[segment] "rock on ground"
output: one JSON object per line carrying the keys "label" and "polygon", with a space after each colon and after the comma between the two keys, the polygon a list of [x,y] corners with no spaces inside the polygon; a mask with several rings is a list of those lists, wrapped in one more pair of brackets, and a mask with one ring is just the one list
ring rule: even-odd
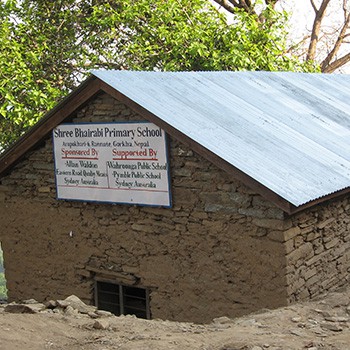
{"label": "rock on ground", "polygon": [[[350,289],[335,293],[331,293],[316,301],[298,304],[275,310],[270,310],[234,319],[219,317],[209,324],[200,324],[138,319],[133,316],[115,316],[84,304],[74,295],[62,301],[51,301],[45,305],[33,301],[23,304],[0,305],[0,349],[15,350],[22,348],[28,350],[57,349],[82,350],[110,350],[114,349],[125,350],[179,350],[286,350],[290,349],[327,350],[350,350]],[[32,310],[28,314],[27,309]]]}

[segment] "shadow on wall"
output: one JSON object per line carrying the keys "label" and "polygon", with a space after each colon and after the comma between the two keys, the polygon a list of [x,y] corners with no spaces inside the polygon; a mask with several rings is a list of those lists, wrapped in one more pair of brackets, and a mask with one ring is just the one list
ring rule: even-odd
{"label": "shadow on wall", "polygon": [[0,303],[7,300],[7,292],[5,275],[4,271],[4,267],[3,252],[1,248],[1,242],[0,244]]}

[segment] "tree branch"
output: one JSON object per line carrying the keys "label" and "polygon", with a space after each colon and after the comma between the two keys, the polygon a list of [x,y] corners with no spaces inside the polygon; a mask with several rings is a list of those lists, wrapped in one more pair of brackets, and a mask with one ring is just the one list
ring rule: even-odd
{"label": "tree branch", "polygon": [[[234,13],[235,8],[243,9],[246,12],[250,14],[256,14],[254,3],[250,0],[212,0],[215,2],[226,10],[231,13]],[[281,1],[279,0],[264,0],[266,5],[270,6],[274,8],[278,1]]]}
{"label": "tree branch", "polygon": [[279,0],[265,0],[266,5],[268,5],[272,6],[273,9]]}
{"label": "tree branch", "polygon": [[311,3],[315,11],[315,19],[313,25],[312,31],[311,38],[306,59],[307,60],[314,60],[316,55],[316,51],[317,45],[319,41],[319,35],[323,18],[325,14],[325,12],[330,1],[331,0],[323,0],[319,9],[317,11],[317,9],[313,0],[310,0]]}
{"label": "tree branch", "polygon": [[[252,14],[256,14],[254,7],[254,4],[250,1],[252,0],[214,0],[214,2],[215,2],[231,13],[234,13],[234,9],[237,8],[242,9],[248,13]],[[265,0],[266,3],[270,2],[274,3],[280,0]]]}
{"label": "tree branch", "polygon": [[347,0],[343,0],[343,8],[344,20],[345,22],[348,15],[347,6]]}
{"label": "tree branch", "polygon": [[350,62],[350,52],[342,57],[334,61],[326,67],[323,71],[323,73],[332,73],[336,70],[343,66],[347,63]]}
{"label": "tree branch", "polygon": [[336,41],[332,50],[331,51],[323,61],[321,64],[321,71],[323,71],[329,66],[331,61],[335,58],[344,41],[344,39],[350,34],[346,34],[346,32],[349,26],[350,20],[350,14],[347,14],[347,16]]}
{"label": "tree branch", "polygon": [[318,11],[316,6],[314,0],[310,0],[310,2],[312,6],[315,13],[317,13],[317,11]]}
{"label": "tree branch", "polygon": [[235,5],[232,6],[227,0],[214,0],[217,4],[221,6],[229,12],[231,13],[235,13],[234,12]]}
{"label": "tree branch", "polygon": [[[291,53],[295,54],[294,50],[298,49],[302,46],[304,46],[303,44],[308,40],[310,39],[310,35],[305,35],[302,39],[292,45],[288,48],[287,53]],[[298,55],[298,56],[302,56],[306,54],[306,49],[303,49],[303,53]]]}
{"label": "tree branch", "polygon": [[245,11],[249,13],[253,13],[254,11],[254,7],[252,5],[250,0],[239,0],[240,5],[239,6],[245,10]]}

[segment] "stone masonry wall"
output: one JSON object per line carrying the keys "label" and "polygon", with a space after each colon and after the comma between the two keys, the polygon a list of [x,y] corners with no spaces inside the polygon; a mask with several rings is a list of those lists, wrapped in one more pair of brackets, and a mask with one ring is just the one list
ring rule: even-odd
{"label": "stone masonry wall", "polygon": [[[321,252],[315,253],[319,237],[310,238],[311,231],[322,232],[338,220],[318,229],[312,219],[317,211],[286,218],[283,212],[239,182],[174,139],[170,138],[170,159],[173,208],[162,208],[56,200],[51,136],[42,145],[30,153],[0,180],[0,240],[4,252],[5,268],[10,300],[36,299],[40,301],[63,298],[71,294],[76,294],[87,302],[93,303],[94,278],[103,277],[121,283],[149,288],[152,318],[206,322],[217,316],[237,316],[264,308],[274,308],[314,294],[306,294],[299,280],[310,281],[313,268],[326,270],[323,255],[319,262],[310,260]],[[73,117],[73,122],[104,122],[142,119],[123,104],[102,93]],[[323,207],[324,220],[337,215],[338,206]],[[333,238],[323,243],[332,251]]]}
{"label": "stone masonry wall", "polygon": [[341,199],[324,204],[296,215],[292,218],[293,224],[293,228],[284,235],[285,241],[287,265],[287,289],[289,302],[293,302],[312,298],[327,291],[334,290],[349,283],[350,261],[350,201],[349,196]]}

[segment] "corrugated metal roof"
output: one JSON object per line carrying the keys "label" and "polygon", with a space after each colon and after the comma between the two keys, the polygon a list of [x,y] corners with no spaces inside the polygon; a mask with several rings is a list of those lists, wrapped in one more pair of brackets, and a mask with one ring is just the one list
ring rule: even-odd
{"label": "corrugated metal roof", "polygon": [[350,75],[334,75],[279,72],[143,72],[121,71],[92,71],[93,74],[167,123],[234,166],[294,205],[299,206],[350,186]]}

